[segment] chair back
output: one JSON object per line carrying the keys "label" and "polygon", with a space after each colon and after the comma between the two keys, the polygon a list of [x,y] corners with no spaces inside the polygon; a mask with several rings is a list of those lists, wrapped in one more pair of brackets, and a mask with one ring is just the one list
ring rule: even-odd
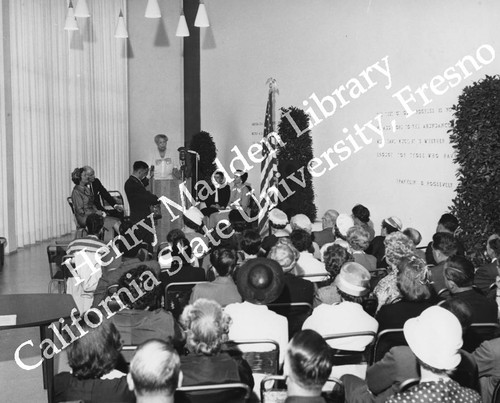
{"label": "chair back", "polygon": [[342,365],[353,365],[368,364],[370,363],[377,334],[372,331],[359,331],[361,332],[340,333],[342,334],[326,335],[322,337],[327,343],[332,340],[345,339],[349,339],[359,337],[369,337],[371,341],[367,345],[363,351],[356,351],[337,349],[332,347],[332,353],[333,363],[335,366]]}
{"label": "chair back", "polygon": [[493,392],[492,397],[491,403],[500,403],[500,380],[496,385]]}
{"label": "chair back", "polygon": [[[251,368],[253,373],[272,375],[276,375],[278,373],[279,365],[279,345],[276,341],[268,339],[257,339],[255,340],[230,340],[225,343],[225,347],[231,355],[235,353],[240,354],[247,361]],[[251,349],[253,345],[255,348]]]}
{"label": "chair back", "polygon": [[[261,380],[260,387],[260,391],[261,403],[284,403],[287,397],[287,392],[286,377],[282,375],[270,375]],[[327,402],[344,402],[344,393],[342,381],[334,377],[330,377],[325,384],[333,384],[331,391],[321,393]]]}
{"label": "chair back", "polygon": [[289,338],[291,339],[294,335],[296,333],[301,330],[304,322],[311,314],[313,310],[312,304],[305,302],[291,302],[289,303],[273,303],[267,304],[267,307],[274,312],[287,318],[288,322]]}
{"label": "chair back", "polygon": [[136,351],[138,346],[136,345],[124,345],[122,346],[121,355],[122,357],[126,363],[130,363],[135,354]]}
{"label": "chair back", "polygon": [[387,352],[394,346],[407,345],[406,339],[404,337],[403,328],[399,328],[397,329],[386,329],[378,333],[373,350],[373,358],[372,363],[376,362],[382,359]]}
{"label": "chair back", "polygon": [[67,202],[71,209],[76,228],[75,239],[78,237],[78,231],[81,231],[81,237],[83,237],[87,232],[85,227],[80,225],[77,220],[72,199],[72,197],[67,197]]}
{"label": "chair back", "polygon": [[164,308],[168,311],[172,312],[173,316],[178,319],[182,312],[185,306],[188,306],[190,297],[193,287],[197,284],[206,283],[206,281],[199,281],[197,282],[184,282],[170,283],[165,287],[165,291]]}
{"label": "chair back", "polygon": [[59,293],[66,293],[66,282],[67,278],[71,277],[71,274],[64,263],[66,255],[67,244],[62,244],[60,245],[47,245],[47,254],[49,266],[50,281],[48,287],[48,293],[53,293],[53,291],[57,291]]}
{"label": "chair back", "polygon": [[398,388],[397,393],[403,393],[410,389],[411,387],[415,386],[420,382],[420,378],[410,378],[400,383],[400,384]]}
{"label": "chair back", "polygon": [[200,385],[192,386],[183,386],[176,389],[175,396],[175,402],[186,403],[217,403],[221,402],[230,403],[243,403],[249,401],[251,394],[251,390],[249,386],[243,383],[225,383],[223,384]]}

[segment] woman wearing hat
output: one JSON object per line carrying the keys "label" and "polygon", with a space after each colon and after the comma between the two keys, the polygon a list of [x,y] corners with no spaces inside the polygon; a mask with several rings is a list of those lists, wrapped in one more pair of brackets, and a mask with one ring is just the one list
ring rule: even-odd
{"label": "woman wearing hat", "polygon": [[404,335],[409,346],[417,358],[421,374],[419,384],[402,393],[397,394],[388,399],[387,403],[401,402],[406,403],[427,403],[442,402],[465,403],[481,403],[481,396],[474,390],[460,386],[457,382],[451,379],[449,374],[459,365],[461,358],[459,350],[462,345],[462,327],[457,317],[447,310],[438,306],[434,306],[425,310],[419,317],[410,319],[404,325]]}

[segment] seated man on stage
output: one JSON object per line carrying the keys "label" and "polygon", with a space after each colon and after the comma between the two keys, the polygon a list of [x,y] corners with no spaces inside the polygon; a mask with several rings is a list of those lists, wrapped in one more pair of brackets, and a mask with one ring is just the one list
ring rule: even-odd
{"label": "seated man on stage", "polygon": [[[94,204],[98,210],[105,212],[108,215],[122,220],[124,215],[123,212],[123,206],[117,203],[117,202],[109,193],[105,187],[104,187],[99,179],[95,177],[95,172],[93,168],[89,166],[84,166],[83,168],[87,175],[88,182],[88,186],[90,190],[94,197]],[[110,210],[107,210],[103,207],[102,200],[104,200],[114,209]]]}
{"label": "seated man on stage", "polygon": [[214,192],[208,196],[205,202],[206,207],[201,209],[201,212],[207,217],[214,213],[226,208],[229,202],[231,191],[230,187],[222,171],[219,170],[214,172],[212,176],[212,182],[214,186]]}
{"label": "seated man on stage", "polygon": [[[137,223],[143,219],[147,219],[146,224],[152,227],[153,225],[147,217],[151,214],[151,206],[159,204],[160,202],[157,197],[146,189],[144,182],[144,180],[147,176],[149,171],[149,167],[147,163],[143,161],[136,161],[133,165],[133,173],[126,182],[124,188],[130,207],[130,219],[133,224]],[[148,244],[152,243],[154,239],[154,234],[142,227],[137,232],[141,231],[140,236],[142,241]]]}

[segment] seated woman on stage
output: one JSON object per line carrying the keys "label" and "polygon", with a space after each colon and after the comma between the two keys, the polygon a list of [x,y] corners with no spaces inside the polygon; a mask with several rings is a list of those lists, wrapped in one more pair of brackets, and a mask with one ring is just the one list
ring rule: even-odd
{"label": "seated woman on stage", "polygon": [[205,202],[206,207],[200,210],[207,217],[214,213],[226,208],[229,202],[231,191],[230,187],[222,171],[219,170],[214,172],[212,176],[212,182],[214,186],[214,192],[208,196]]}
{"label": "seated woman on stage", "polygon": [[86,320],[80,320],[79,325],[83,336],[71,342],[67,348],[68,363],[73,372],[63,372],[56,375],[54,379],[54,388],[55,402],[76,401],[101,402],[135,402],[135,395],[127,389],[126,374],[116,369],[120,356],[121,345],[119,332],[111,322],[105,320],[100,323],[102,318],[90,311],[86,315]]}
{"label": "seated woman on stage", "polygon": [[72,180],[75,185],[73,189],[71,197],[75,216],[80,227],[84,227],[88,216],[93,213],[101,215],[104,217],[104,229],[105,227],[104,241],[106,242],[113,239],[114,235],[119,233],[119,227],[120,221],[116,218],[107,216],[103,211],[98,210],[94,202],[94,198],[88,186],[89,182],[85,168],[76,168],[72,173]]}
{"label": "seated woman on stage", "polygon": [[[253,389],[254,383],[251,369],[247,362],[239,356],[231,356],[225,352],[221,351],[223,343],[228,340],[228,335],[231,319],[216,301],[201,298],[197,300],[191,305],[186,306],[180,318],[180,323],[186,331],[186,347],[189,355],[181,357],[181,368],[183,375],[183,386],[223,383],[244,383]],[[221,398],[217,401],[227,401]]]}

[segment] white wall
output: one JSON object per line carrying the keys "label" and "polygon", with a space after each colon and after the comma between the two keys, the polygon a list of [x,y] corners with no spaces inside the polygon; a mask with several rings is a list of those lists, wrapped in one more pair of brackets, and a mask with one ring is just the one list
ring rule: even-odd
{"label": "white wall", "polygon": [[[386,145],[380,148],[374,141],[315,180],[316,203],[320,214],[330,207],[347,213],[355,203],[361,203],[370,208],[376,226],[385,216],[398,215],[405,225],[417,227],[427,241],[433,234],[438,217],[451,205],[456,183],[446,125],[452,117],[450,107],[455,103],[463,87],[482,77],[498,73],[500,64],[500,3],[496,1],[407,0],[363,1],[351,2],[343,0],[277,0],[273,1],[207,0],[207,6],[212,27],[202,30],[201,76],[202,90],[202,128],[213,135],[219,150],[219,156],[226,167],[235,155],[229,151],[236,143],[244,153],[252,143],[259,141],[262,126],[251,126],[263,121],[267,94],[266,79],[272,77],[277,79],[280,91],[277,101],[279,106],[299,106],[314,93],[321,99],[356,77],[367,87],[367,82],[357,75],[387,55],[392,81],[389,89],[387,79],[374,69],[370,74],[376,85],[320,123],[312,131],[315,156],[319,156],[347,135],[341,131],[346,127],[351,134],[356,123],[361,126],[382,112]],[[391,95],[408,85],[414,90],[448,68],[467,55],[473,55],[482,44],[490,44],[498,54],[492,62],[468,77],[442,95],[432,95],[432,102],[423,108],[417,103],[411,106],[431,113],[403,117],[403,106]],[[257,165],[250,173],[250,183],[258,184],[259,170]],[[424,128],[424,124],[440,124],[440,128]],[[390,123],[394,118],[397,128],[394,133]],[[439,158],[429,158],[435,152]]]}

